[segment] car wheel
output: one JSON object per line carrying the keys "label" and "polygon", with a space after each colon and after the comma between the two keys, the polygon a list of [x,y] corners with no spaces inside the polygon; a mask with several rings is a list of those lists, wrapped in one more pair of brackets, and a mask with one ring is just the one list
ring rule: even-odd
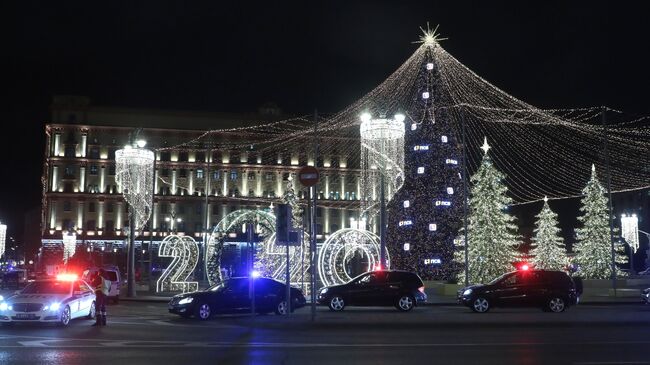
{"label": "car wheel", "polygon": [[209,304],[204,302],[200,302],[197,306],[195,310],[195,317],[200,320],[206,320],[210,318],[211,314],[211,308]]}
{"label": "car wheel", "polygon": [[288,311],[287,304],[288,303],[284,300],[282,300],[276,305],[275,312],[278,315],[286,315]]}
{"label": "car wheel", "polygon": [[490,304],[488,300],[486,298],[482,297],[477,297],[472,303],[472,307],[471,307],[473,311],[479,313],[483,313],[487,312],[490,308]]}
{"label": "car wheel", "polygon": [[96,307],[95,302],[92,302],[89,311],[89,315],[88,313],[87,319],[95,319],[96,315]]}
{"label": "car wheel", "polygon": [[61,313],[60,320],[58,324],[63,327],[67,326],[69,323],[71,319],[71,311],[69,306],[65,306]]}
{"label": "car wheel", "polygon": [[343,298],[339,296],[333,296],[329,301],[329,306],[330,310],[335,311],[341,311],[345,308],[345,303]]}
{"label": "car wheel", "polygon": [[415,301],[414,300],[412,296],[408,295],[404,295],[399,298],[399,299],[396,304],[397,309],[404,312],[407,312],[413,309]]}
{"label": "car wheel", "polygon": [[563,312],[566,308],[566,304],[564,299],[559,297],[554,297],[549,300],[547,304],[547,308],[552,312],[557,313]]}

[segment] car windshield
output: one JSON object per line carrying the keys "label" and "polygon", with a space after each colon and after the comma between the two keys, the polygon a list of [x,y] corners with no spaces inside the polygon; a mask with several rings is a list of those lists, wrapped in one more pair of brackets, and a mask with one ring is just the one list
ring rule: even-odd
{"label": "car windshield", "polygon": [[31,283],[24,288],[21,292],[21,294],[69,294],[71,285],[71,282],[65,281],[45,281],[41,282],[35,282]]}
{"label": "car windshield", "polygon": [[501,281],[506,279],[508,277],[512,275],[514,273],[507,273],[500,276],[488,283],[488,285],[492,285],[497,283]]}

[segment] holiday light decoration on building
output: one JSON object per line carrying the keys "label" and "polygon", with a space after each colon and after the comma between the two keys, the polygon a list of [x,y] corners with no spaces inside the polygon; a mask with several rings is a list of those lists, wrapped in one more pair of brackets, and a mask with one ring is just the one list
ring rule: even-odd
{"label": "holiday light decoration on building", "polygon": [[72,256],[73,257],[76,251],[76,246],[77,240],[76,233],[72,232],[63,232],[63,239],[62,237],[63,245],[63,260],[66,265],[68,261]]}
{"label": "holiday light decoration on building", "polygon": [[118,187],[121,191],[130,207],[129,214],[135,216],[135,229],[142,229],[150,217],[152,206],[154,153],[139,146],[144,146],[141,141],[136,147],[128,145],[123,149],[115,151],[116,171],[115,179]]}
{"label": "holiday light decoration on building", "polygon": [[624,213],[621,217],[621,235],[626,241],[635,254],[639,247],[639,245],[638,216],[635,214],[628,215]]}
{"label": "holiday light decoration on building", "polygon": [[6,243],[6,239],[7,225],[0,223],[0,258],[2,258],[5,252]]}
{"label": "holiday light decoration on building", "polygon": [[[346,228],[334,232],[323,244],[318,255],[318,270],[319,276],[324,286],[336,285],[345,283],[349,281],[355,276],[364,272],[371,271],[380,268],[380,252],[379,237],[375,234],[366,230],[354,228]],[[390,256],[387,255],[387,265],[385,269],[390,268]],[[353,272],[353,267],[355,263],[358,268],[357,272]]]}
{"label": "holiday light decoration on building", "polygon": [[199,249],[198,245],[192,237],[173,234],[165,237],[159,246],[158,257],[170,257],[173,259],[156,282],[156,292],[172,292],[176,291],[187,292],[193,292],[198,290],[198,282],[189,280],[198,262],[199,254]]}

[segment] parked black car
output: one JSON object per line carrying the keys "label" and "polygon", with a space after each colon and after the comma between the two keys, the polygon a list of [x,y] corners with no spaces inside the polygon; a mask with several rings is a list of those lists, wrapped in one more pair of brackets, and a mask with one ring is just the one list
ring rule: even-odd
{"label": "parked black car", "polygon": [[470,286],[458,291],[458,301],[462,304],[467,306],[476,312],[483,313],[494,307],[539,307],[546,311],[561,312],[572,305],[577,304],[580,292],[576,290],[576,285],[571,277],[563,271],[537,270],[521,270],[504,274],[487,284]]}
{"label": "parked black car", "polygon": [[[202,291],[177,295],[173,297],[168,306],[169,312],[188,318],[193,316],[205,321],[215,314],[238,313],[250,312],[252,304],[250,299],[251,279],[254,284],[255,302],[255,312],[260,313],[270,313],[287,314],[286,291],[285,284],[270,278],[256,278],[252,279],[245,278],[231,278],[219,284]],[[291,287],[291,311],[305,306],[306,300],[302,292],[298,289]]]}
{"label": "parked black car", "polygon": [[360,275],[345,284],[322,288],[318,295],[318,304],[327,305],[333,311],[342,311],[347,305],[366,306],[393,306],[402,311],[409,311],[419,303],[426,302],[427,298],[424,289],[424,284],[418,275],[410,272],[384,270],[368,272]]}

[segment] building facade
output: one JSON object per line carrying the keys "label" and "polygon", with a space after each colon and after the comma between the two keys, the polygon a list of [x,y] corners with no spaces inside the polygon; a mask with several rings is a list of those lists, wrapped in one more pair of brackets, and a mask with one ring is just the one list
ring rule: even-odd
{"label": "building facade", "polygon": [[[240,146],[250,142],[236,132],[211,133],[209,141],[196,142],[189,147],[169,148],[183,143],[199,139],[209,130],[239,127],[282,118],[274,109],[260,114],[240,114],[202,113],[92,107],[85,98],[57,97],[52,107],[52,121],[45,126],[46,142],[43,171],[42,240],[41,261],[58,263],[61,259],[60,250],[64,233],[76,233],[78,254],[91,256],[101,253],[103,263],[105,255],[116,255],[107,262],[121,263],[127,235],[124,228],[128,225],[127,205],[115,180],[115,152],[129,142],[134,133],[147,141],[147,148],[155,151],[154,212],[138,240],[145,249],[149,243],[154,246],[171,232],[193,236],[197,242],[205,242],[206,234],[225,216],[239,209],[264,209],[281,202],[287,183],[303,165],[317,165],[322,176],[318,188],[317,239],[320,243],[332,232],[353,225],[358,216],[360,171],[347,156],[325,153],[317,159],[313,158],[313,143],[307,139],[290,147],[279,147],[275,150],[257,151],[254,145],[246,148],[222,148],[228,141]],[[296,181],[294,187],[301,203],[307,206],[307,190]]]}

